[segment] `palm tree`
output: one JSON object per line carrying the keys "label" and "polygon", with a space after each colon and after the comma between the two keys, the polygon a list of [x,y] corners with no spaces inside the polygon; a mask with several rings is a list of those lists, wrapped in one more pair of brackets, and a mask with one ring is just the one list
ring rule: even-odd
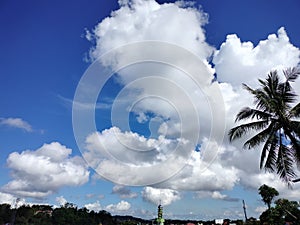
{"label": "palm tree", "polygon": [[235,122],[239,121],[251,119],[251,122],[236,126],[229,131],[229,139],[232,141],[245,135],[251,131],[256,131],[257,133],[244,143],[244,147],[249,149],[254,148],[263,143],[260,161],[260,169],[264,168],[268,171],[277,173],[283,180],[289,184],[296,175],[294,171],[295,162],[299,167],[300,163],[300,103],[294,104],[297,97],[291,86],[290,82],[294,82],[300,74],[300,70],[296,68],[291,68],[283,71],[285,78],[285,82],[280,82],[277,70],[269,73],[265,81],[259,78],[260,88],[256,89],[251,88],[245,84],[242,86],[253,95],[255,99],[255,108],[245,107],[237,114]]}
{"label": "palm tree", "polygon": [[279,193],[276,189],[265,184],[264,184],[260,186],[258,190],[259,190],[259,194],[261,195],[262,199],[263,202],[267,205],[269,210],[271,209],[271,204],[274,198],[279,195]]}

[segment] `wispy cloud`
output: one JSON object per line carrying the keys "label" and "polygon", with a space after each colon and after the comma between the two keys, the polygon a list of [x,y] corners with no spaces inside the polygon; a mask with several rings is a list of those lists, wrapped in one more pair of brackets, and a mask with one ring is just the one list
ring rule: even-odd
{"label": "wispy cloud", "polygon": [[112,194],[116,194],[120,196],[120,198],[134,198],[138,197],[138,194],[136,192],[132,192],[129,188],[126,187],[121,185],[116,185],[113,187]]}
{"label": "wispy cloud", "polygon": [[33,128],[32,127],[28,122],[23,120],[24,119],[18,118],[0,118],[0,125],[3,125],[11,127],[18,128],[24,130],[28,132],[33,132]]}
{"label": "wispy cloud", "polygon": [[58,97],[66,106],[72,108],[70,107],[74,106],[78,108],[83,110],[96,109],[109,109],[111,108],[111,104],[108,99],[107,102],[108,103],[96,103],[96,104],[81,102],[77,102],[72,99],[66,98],[60,95],[58,95]]}

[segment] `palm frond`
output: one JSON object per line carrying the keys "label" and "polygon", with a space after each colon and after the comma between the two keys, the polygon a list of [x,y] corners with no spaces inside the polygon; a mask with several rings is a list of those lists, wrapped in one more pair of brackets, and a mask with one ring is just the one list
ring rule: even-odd
{"label": "palm frond", "polygon": [[289,116],[292,118],[296,118],[300,117],[300,103],[299,103],[291,109],[289,113]]}
{"label": "palm frond", "polygon": [[[297,133],[294,136],[293,132],[294,133],[296,132],[291,131],[291,129],[284,128],[284,133],[288,138],[291,144],[295,150],[300,152],[300,141],[299,137],[300,138],[297,134],[300,131],[296,130]],[[289,126],[291,126],[290,124]]]}
{"label": "palm frond", "polygon": [[277,106],[277,102],[274,94],[267,93],[267,91],[262,89],[257,89],[255,93],[256,93],[254,97],[255,98],[254,103],[256,104],[256,108],[266,112],[269,112],[272,113],[276,111],[274,110]]}
{"label": "palm frond", "polygon": [[[263,167],[271,169],[273,172],[274,168],[274,166],[276,159],[275,149],[277,145],[278,141],[277,130],[274,126],[273,129],[271,129],[268,137],[263,147],[261,154],[260,165],[260,169],[264,168]],[[267,161],[266,159],[267,156]]]}
{"label": "palm frond", "polygon": [[[296,163],[300,166],[300,139],[299,135],[295,134],[295,137],[293,134],[290,130],[284,130],[285,135],[287,136],[290,142],[289,144],[290,146],[290,152],[294,153],[293,154],[294,159]],[[296,131],[299,133],[299,130]],[[300,123],[300,122],[296,121],[299,123]],[[299,124],[298,125],[299,127]]]}
{"label": "palm frond", "polygon": [[[269,90],[257,89],[254,90],[248,86],[249,85],[243,84],[243,88],[245,89],[253,95],[255,99],[254,98],[254,102],[256,105],[257,109],[259,109],[263,111],[271,112],[273,110],[269,110],[272,108],[272,104],[273,98],[270,98]],[[263,85],[264,82],[266,86],[267,85],[265,81],[259,80]]]}
{"label": "palm frond", "polygon": [[295,101],[297,96],[294,92],[289,82],[284,82],[286,83],[281,83],[278,87],[278,93],[276,97],[279,103],[285,104],[286,105],[294,102]]}
{"label": "palm frond", "polygon": [[268,75],[267,79],[265,80],[267,81],[263,87],[263,88],[266,92],[266,93],[272,97],[274,97],[274,95],[276,92],[278,88],[279,82],[280,84],[279,79],[279,77],[277,71],[275,70],[276,71],[271,71]]}
{"label": "palm frond", "polygon": [[276,136],[272,135],[265,144],[264,149],[266,145],[266,151],[268,151],[267,159],[264,161],[266,162],[262,161],[260,162],[261,168],[264,167],[266,171],[273,172],[271,173],[275,172],[277,156],[277,146],[278,140]]}
{"label": "palm frond", "polygon": [[249,87],[247,84],[243,83],[242,85],[244,89],[245,89],[252,94],[255,95],[255,90]]}
{"label": "palm frond", "polygon": [[277,161],[276,163],[277,169],[277,173],[280,177],[283,180],[287,183],[289,183],[294,179],[296,175],[293,169],[293,156],[291,153],[290,149],[282,143],[282,139],[280,136],[280,141],[278,151]]}
{"label": "palm frond", "polygon": [[240,138],[242,136],[246,133],[247,133],[251,130],[259,130],[264,129],[267,125],[268,127],[269,122],[268,120],[264,120],[262,121],[258,121],[252,122],[245,124],[240,125],[235,127],[231,129],[230,130],[228,134],[229,136],[229,140],[232,141],[236,139],[236,138]]}
{"label": "palm frond", "polygon": [[278,129],[275,123],[276,122],[272,122],[268,127],[257,134],[245,142],[244,147],[249,149],[254,148],[260,144],[261,143],[266,141],[270,136],[275,135],[276,135],[276,132]]}
{"label": "palm frond", "polygon": [[235,122],[246,119],[255,119],[253,118],[259,119],[270,120],[272,117],[273,116],[269,113],[261,111],[262,110],[253,109],[249,107],[245,107],[237,114]]}
{"label": "palm frond", "polygon": [[300,69],[296,67],[292,67],[294,68],[289,68],[283,71],[283,72],[285,76],[287,81],[295,81],[298,77],[299,75],[300,77]]}
{"label": "palm frond", "polygon": [[298,136],[298,139],[300,139],[300,121],[297,121],[291,120],[289,126],[290,124],[290,127],[293,133],[297,136]]}

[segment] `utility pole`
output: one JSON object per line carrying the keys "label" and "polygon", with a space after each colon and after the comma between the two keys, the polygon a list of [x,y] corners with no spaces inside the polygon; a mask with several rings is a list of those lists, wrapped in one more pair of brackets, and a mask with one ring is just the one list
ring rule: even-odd
{"label": "utility pole", "polygon": [[245,219],[246,223],[248,219],[247,220],[247,216],[246,209],[245,202],[243,199],[242,203],[243,201],[243,207]]}

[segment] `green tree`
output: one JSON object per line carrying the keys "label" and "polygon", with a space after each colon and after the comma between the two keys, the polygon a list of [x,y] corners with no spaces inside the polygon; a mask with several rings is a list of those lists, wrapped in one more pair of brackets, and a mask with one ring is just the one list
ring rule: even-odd
{"label": "green tree", "polygon": [[295,105],[296,95],[290,83],[295,81],[300,74],[300,70],[296,68],[283,70],[285,77],[285,81],[281,82],[277,71],[270,72],[265,80],[258,79],[261,87],[257,89],[253,89],[243,83],[244,88],[254,96],[255,100],[255,108],[245,107],[236,115],[236,122],[239,121],[251,119],[251,122],[239,125],[233,128],[229,132],[229,137],[230,141],[240,138],[252,131],[259,132],[244,143],[244,147],[249,149],[257,147],[263,143],[260,162],[260,169],[264,168],[268,171],[277,173],[283,180],[289,184],[296,177],[293,167],[294,162],[300,164],[300,124],[299,120],[300,114],[300,103]]}
{"label": "green tree", "polygon": [[279,195],[278,191],[275,188],[271,187],[268,186],[264,184],[265,185],[260,186],[258,190],[259,190],[259,194],[261,195],[262,199],[262,200],[268,207],[269,210],[271,208],[271,204],[274,198],[275,197]]}
{"label": "green tree", "polygon": [[12,213],[11,206],[8,204],[1,204],[0,207],[0,224],[5,224],[11,222]]}
{"label": "green tree", "polygon": [[298,209],[300,205],[299,204],[298,202],[294,201],[290,201],[286,199],[279,199],[275,201],[276,206],[275,207],[276,210],[278,211],[282,218],[284,218],[286,221],[293,222],[296,224],[299,224],[300,222],[300,210]]}
{"label": "green tree", "polygon": [[59,208],[54,209],[52,215],[52,220],[54,224],[65,225],[69,225],[78,224],[76,223],[77,217],[77,208],[74,204],[70,203],[67,203],[63,206],[62,206]]}
{"label": "green tree", "polygon": [[290,201],[286,199],[279,199],[275,201],[275,207],[270,207],[272,208],[268,209],[261,214],[260,219],[261,223],[266,222],[269,224],[276,225],[281,225],[286,223],[284,222],[293,222],[293,224],[300,224],[300,210],[298,209],[299,205],[298,203],[294,201]]}

